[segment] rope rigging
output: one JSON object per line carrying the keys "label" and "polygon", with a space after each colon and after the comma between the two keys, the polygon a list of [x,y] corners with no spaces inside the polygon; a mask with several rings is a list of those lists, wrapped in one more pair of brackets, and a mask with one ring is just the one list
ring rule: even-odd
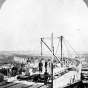
{"label": "rope rigging", "polygon": [[55,55],[57,54],[57,52],[60,42],[60,38],[59,36],[59,41],[57,47]]}
{"label": "rope rigging", "polygon": [[68,48],[68,45],[67,47],[65,40],[64,42],[64,38],[63,37],[63,41],[67,51],[68,55],[68,56],[72,56]]}
{"label": "rope rigging", "polygon": [[80,56],[76,53],[76,52],[67,41],[65,38],[64,39],[67,43],[72,49],[78,57]]}

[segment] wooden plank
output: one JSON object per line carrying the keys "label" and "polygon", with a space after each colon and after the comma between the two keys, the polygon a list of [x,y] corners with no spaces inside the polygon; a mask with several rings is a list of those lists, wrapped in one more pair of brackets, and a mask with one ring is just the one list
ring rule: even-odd
{"label": "wooden plank", "polygon": [[24,84],[18,83],[20,84],[14,85],[8,88],[21,88],[27,86]]}
{"label": "wooden plank", "polygon": [[43,84],[36,84],[30,87],[27,88],[39,88],[45,85]]}
{"label": "wooden plank", "polygon": [[11,82],[12,83],[7,83],[6,85],[0,86],[0,88],[8,88],[14,85],[17,85],[19,83],[15,83]]}
{"label": "wooden plank", "polygon": [[22,81],[16,81],[16,82],[24,85],[26,85],[21,87],[23,88],[27,88],[32,86],[36,84],[34,82]]}
{"label": "wooden plank", "polygon": [[28,85],[25,87],[20,87],[23,88],[28,88],[34,85]]}
{"label": "wooden plank", "polygon": [[39,88],[51,88],[51,84],[47,84],[47,85],[40,86]]}
{"label": "wooden plank", "polygon": [[41,87],[39,88],[47,88],[47,86],[45,85]]}

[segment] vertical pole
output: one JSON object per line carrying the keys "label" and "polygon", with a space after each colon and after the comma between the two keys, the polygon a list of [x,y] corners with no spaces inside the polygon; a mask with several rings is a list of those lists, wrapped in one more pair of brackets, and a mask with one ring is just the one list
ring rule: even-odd
{"label": "vertical pole", "polygon": [[52,81],[51,84],[52,82],[51,86],[52,86],[51,88],[53,88],[53,59],[54,52],[53,41],[53,32],[51,38],[51,42],[52,54],[52,60],[51,65],[52,77]]}
{"label": "vertical pole", "polygon": [[41,39],[41,57],[42,55],[42,37]]}
{"label": "vertical pole", "polygon": [[63,36],[61,36],[61,57],[62,65],[63,67],[63,63],[62,52],[62,40]]}

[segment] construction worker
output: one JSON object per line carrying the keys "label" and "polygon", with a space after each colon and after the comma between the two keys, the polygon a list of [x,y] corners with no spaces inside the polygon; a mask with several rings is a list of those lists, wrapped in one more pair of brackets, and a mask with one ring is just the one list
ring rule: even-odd
{"label": "construction worker", "polygon": [[42,67],[43,65],[41,60],[40,59],[39,66],[39,72],[43,73],[42,72]]}
{"label": "construction worker", "polygon": [[47,70],[45,70],[44,77],[44,84],[47,85],[47,82],[49,74],[48,75]]}
{"label": "construction worker", "polygon": [[47,70],[47,61],[45,61],[45,70]]}
{"label": "construction worker", "polygon": [[9,77],[13,76],[12,75],[12,69],[10,65],[9,67]]}

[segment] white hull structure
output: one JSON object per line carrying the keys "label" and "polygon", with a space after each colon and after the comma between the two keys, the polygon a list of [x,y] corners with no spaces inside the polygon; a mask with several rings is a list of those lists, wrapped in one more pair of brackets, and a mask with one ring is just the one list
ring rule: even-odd
{"label": "white hull structure", "polygon": [[[62,76],[58,77],[56,77],[53,81],[53,88],[64,88],[64,87],[72,85],[80,81],[81,81],[81,63],[75,68],[78,70],[74,71],[70,71],[66,72],[65,71],[67,68],[65,70],[65,66],[64,68],[60,67],[58,69],[56,74],[55,72],[55,75],[61,72],[62,71],[63,72],[65,72]],[[61,70],[61,69],[62,69],[63,70]],[[58,71],[59,71],[59,72],[58,73]]]}

